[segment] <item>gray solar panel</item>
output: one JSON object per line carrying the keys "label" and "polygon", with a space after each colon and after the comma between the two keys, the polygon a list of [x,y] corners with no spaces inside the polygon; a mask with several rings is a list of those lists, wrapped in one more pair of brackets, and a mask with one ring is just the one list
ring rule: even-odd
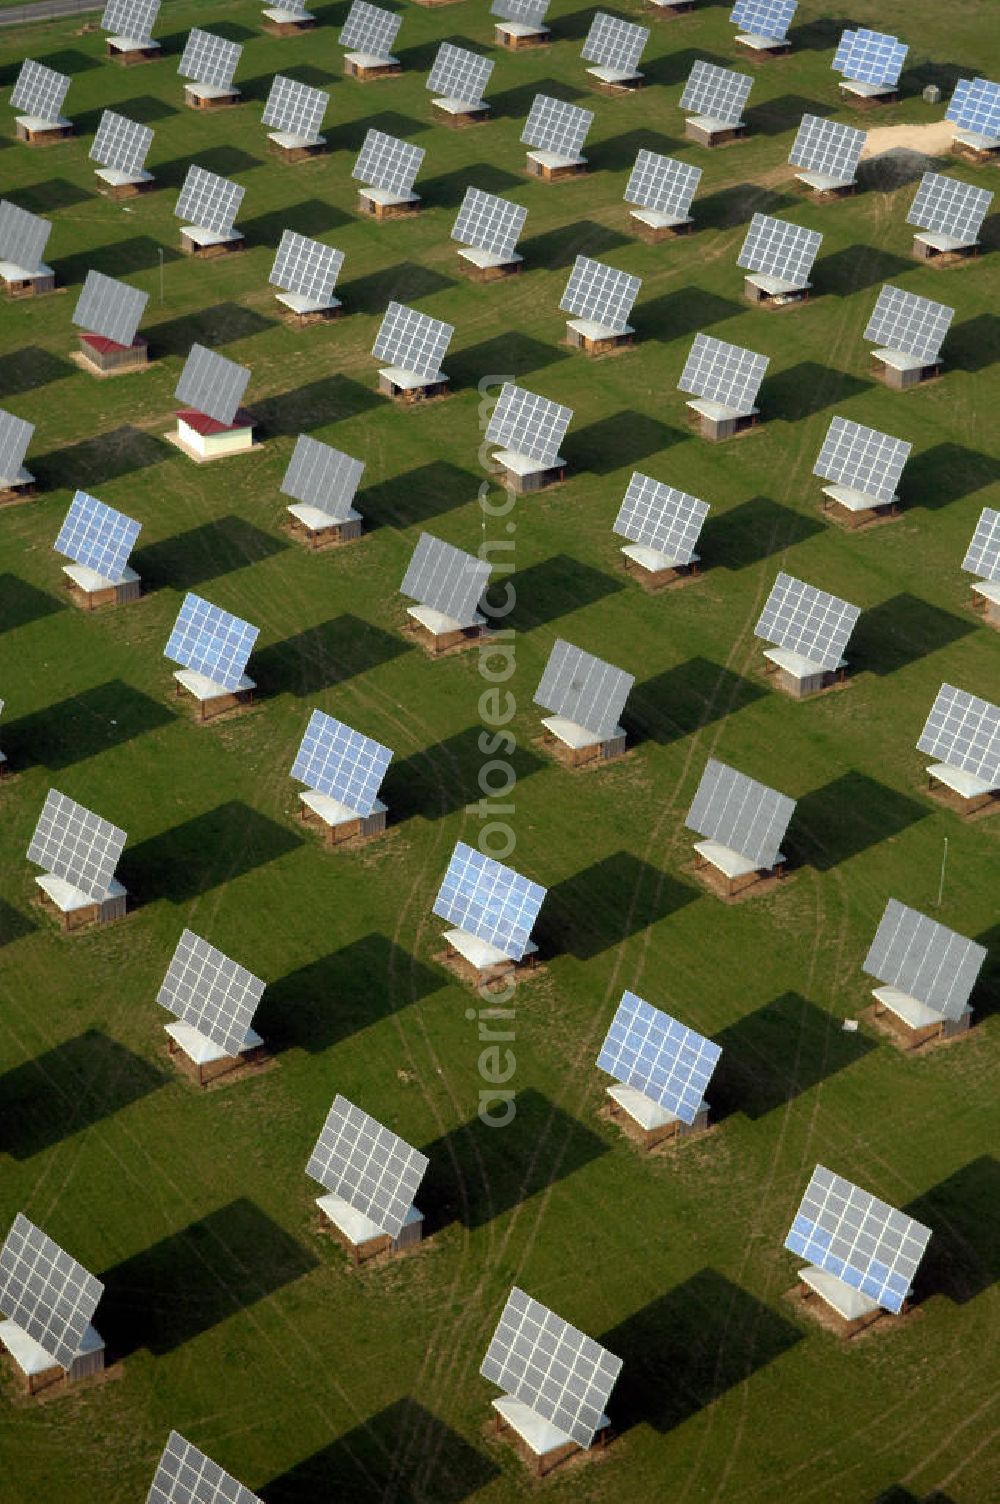
{"label": "gray solar panel", "polygon": [[160,7],[160,0],[106,0],[100,28],[107,32],[137,41],[148,41]]}
{"label": "gray solar panel", "polygon": [[400,593],[465,625],[473,621],[482,595],[487,586],[491,568],[489,562],[467,553],[427,533],[421,533],[400,586]]}
{"label": "gray solar panel", "polygon": [[947,1019],[957,1020],[965,1011],[971,993],[988,953],[985,947],[976,943],[894,899],[889,899],[862,969],[883,984],[897,988]]}
{"label": "gray solar panel", "polygon": [[572,410],[510,383],[504,383],[487,427],[485,440],[535,460],[542,465],[549,465],[557,461],[559,448],[573,415]]}
{"label": "gray solar panel", "polygon": [[582,60],[627,74],[634,74],[650,33],[649,29],[603,12],[596,12],[581,51]]}
{"label": "gray solar panel", "polygon": [[615,733],[629,693],[635,681],[634,676],[558,638],[551,651],[533,700],[535,704],[582,727],[599,739],[608,738]]}
{"label": "gray solar panel", "polygon": [[699,332],[695,337],[678,384],[681,391],[743,411],[750,411],[753,407],[770,358]]}
{"label": "gray solar panel", "polygon": [[814,1172],[785,1241],[784,1247],[837,1277],[894,1314],[901,1311],[932,1232],[927,1227],[867,1193],[819,1164]]}
{"label": "gray solar panel", "polygon": [[709,508],[707,503],[639,472],[633,472],[613,529],[616,534],[655,550],[679,564],[689,563],[693,559],[699,535]]}
{"label": "gray solar panel", "polygon": [[964,241],[975,242],[994,195],[990,191],[948,176],[928,172],[923,175],[905,222],[930,232],[946,234]]}
{"label": "gray solar panel", "polygon": [[188,35],[178,69],[179,76],[213,87],[228,88],[231,84],[242,53],[242,45],[198,28],[193,28]]}
{"label": "gray solar panel", "polygon": [[190,670],[203,674],[215,684],[231,691],[239,688],[251,652],[259,631],[256,627],[189,592],[184,599],[164,651],[164,657]]}
{"label": "gray solar panel", "polygon": [[893,85],[898,81],[909,48],[894,36],[862,28],[844,30],[831,67],[849,80],[888,86]]}
{"label": "gray solar panel", "polygon": [[0,1251],[0,1311],[37,1342],[55,1363],[68,1370],[81,1348],[82,1343],[105,1286],[21,1213],[17,1214]]}
{"label": "gray solar panel", "polygon": [[46,121],[59,120],[61,108],[69,88],[71,80],[67,75],[47,67],[31,59],[26,59],[23,63],[10,97],[11,106],[28,114]]}
{"label": "gray solar panel", "polygon": [[511,960],[520,961],[526,951],[546,890],[509,868],[462,842],[457,842],[432,910],[439,917],[494,947]]}
{"label": "gray solar panel", "polygon": [[228,426],[234,421],[250,378],[250,370],[196,343],[191,348],[174,394],[177,399],[188,404],[194,409]]}
{"label": "gray solar panel", "polygon": [[393,366],[425,378],[431,378],[440,375],[441,365],[454,332],[454,326],[396,302],[390,301],[371,352],[376,358],[388,361]]}
{"label": "gray solar panel", "polygon": [[34,431],[34,424],[0,408],[0,481],[12,482],[17,479]]}
{"label": "gray solar panel", "polygon": [[102,166],[135,176],[143,171],[146,158],[155,132],[149,127],[107,109],[102,114],[95,137],[89,152],[89,158]]}
{"label": "gray solar panel", "polygon": [[541,26],[548,8],[549,0],[492,0],[490,14],[509,21],[534,26]]}
{"label": "gray solar panel", "polygon": [[862,338],[931,362],[935,362],[954,315],[953,308],[886,283],[882,288]]}
{"label": "gray solar panel", "polygon": [[736,0],[730,15],[730,21],[751,34],[777,40],[785,38],[797,7],[797,0]]}
{"label": "gray solar panel", "polygon": [[1000,786],[1000,707],[944,682],[940,689],[916,745],[919,750],[936,758],[948,766],[961,769],[983,780],[991,787]]}
{"label": "gray solar panel", "polygon": [[48,873],[61,878],[94,901],[99,902],[107,897],[127,837],[125,832],[54,789],[50,788],[27,851],[27,859],[38,864]]}
{"label": "gray solar panel", "polygon": [[330,1193],[342,1199],[392,1237],[398,1238],[430,1161],[427,1157],[338,1093],[332,1105],[306,1167],[306,1173]]}
{"label": "gray solar panel", "polygon": [[627,329],[629,316],[642,285],[642,279],[584,256],[577,256],[559,305],[561,310],[619,332]]}
{"label": "gray solar panel", "polygon": [[403,195],[411,191],[425,154],[424,149],[402,141],[381,131],[369,129],[352,171],[352,177],[368,186]]}
{"label": "gray solar panel", "polygon": [[945,119],[964,129],[982,136],[988,140],[1000,139],[1000,84],[980,77],[973,79],[960,79],[956,84],[953,95],[945,114]]}
{"label": "gray solar panel", "polygon": [[831,421],[812,473],[830,482],[841,484],[884,503],[892,502],[912,444],[844,418],[835,416]]}
{"label": "gray solar panel", "polygon": [[511,1291],[479,1373],[522,1402],[583,1447],[589,1447],[601,1423],[612,1389],[623,1365],[620,1359],[515,1286]]}
{"label": "gray solar panel", "polygon": [[133,342],[149,297],[148,293],[91,269],[87,274],[83,288],[72,316],[72,324],[124,346],[130,346]]}
{"label": "gray solar panel", "polygon": [[186,927],[180,938],[157,996],[157,1002],[233,1057],[242,1051],[256,1010],[265,989],[265,983]]}
{"label": "gray solar panel", "polygon": [[188,169],[174,212],[176,218],[218,234],[229,235],[245,193],[245,187],[193,164]]}
{"label": "gray solar panel", "polygon": [[282,493],[299,502],[317,507],[330,516],[342,522],[349,517],[356,492],[365,468],[364,463],[308,435],[300,434],[280,487]]}
{"label": "gray solar panel", "polygon": [[[961,568],[991,583],[1000,580],[1000,511],[985,507],[982,511]],[[3,460],[3,431],[0,427],[0,474],[5,474]]]}
{"label": "gray solar panel", "polygon": [[756,637],[799,654],[828,671],[838,667],[861,610],[839,598],[784,573],[779,573],[754,631]]}
{"label": "gray solar panel", "polygon": [[402,16],[368,3],[364,0],[354,0],[339,36],[340,45],[349,49],[381,57],[389,56],[402,22]]}
{"label": "gray solar panel", "polygon": [[116,583],[122,582],[131,551],[141,530],[141,524],[82,491],[77,491],[53,547],[55,551],[93,570],[104,579]]}
{"label": "gray solar panel", "polygon": [[682,218],[688,215],[691,203],[702,175],[702,168],[642,148],[638,153],[623,197],[627,203]]}
{"label": "gray solar panel", "polygon": [[28,271],[36,271],[43,263],[43,258],[52,226],[50,222],[31,213],[5,199],[0,201],[0,258]]}
{"label": "gray solar panel", "polygon": [[821,233],[789,222],[758,213],[754,213],[745,240],[737,258],[737,265],[742,268],[780,278],[799,286],[806,286],[823,238]]}
{"label": "gray solar panel", "polygon": [[853,181],[865,142],[867,131],[842,123],[806,114],[802,118],[788,160],[790,164],[846,182]]}
{"label": "gray solar panel", "polygon": [[765,870],[776,866],[781,854],[781,845],[794,812],[796,801],[719,761],[709,758],[685,822],[685,826],[706,839],[713,840],[753,862],[756,868]]}
{"label": "gray solar panel", "polygon": [[623,995],[597,1058],[597,1066],[622,1083],[633,1088],[687,1124],[693,1124],[702,1106],[708,1085],[722,1052],[718,1045],[627,990]]}
{"label": "gray solar panel", "polygon": [[268,282],[288,292],[321,302],[331,299],[344,258],[344,252],[285,228],[278,247]]}
{"label": "gray solar panel", "polygon": [[546,150],[573,160],[579,156],[594,117],[591,111],[539,93],[534,98],[520,138],[522,143],[540,150]]}
{"label": "gray solar panel", "polygon": [[320,89],[308,86],[286,76],[278,75],[273,80],[262,117],[263,124],[301,137],[309,141],[317,141],[330,100],[329,94]]}
{"label": "gray solar panel", "polygon": [[391,750],[321,711],[315,709],[312,713],[289,775],[306,784],[309,788],[339,801],[363,817],[369,816],[374,808],[382,780],[393,754]]}
{"label": "gray solar panel", "polygon": [[176,1431],[171,1432],[158,1464],[145,1504],[263,1504],[260,1499]]}
{"label": "gray solar panel", "polygon": [[427,79],[425,87],[435,94],[466,102],[477,103],[481,101],[494,67],[493,61],[489,58],[446,42],[441,44]]}
{"label": "gray solar panel", "polygon": [[699,60],[694,63],[679,102],[680,108],[725,123],[735,125],[741,122],[743,109],[753,85],[754,78]]}
{"label": "gray solar panel", "polygon": [[511,257],[527,216],[527,209],[498,196],[484,192],[474,187],[468,187],[451,233],[452,240],[504,257]]}

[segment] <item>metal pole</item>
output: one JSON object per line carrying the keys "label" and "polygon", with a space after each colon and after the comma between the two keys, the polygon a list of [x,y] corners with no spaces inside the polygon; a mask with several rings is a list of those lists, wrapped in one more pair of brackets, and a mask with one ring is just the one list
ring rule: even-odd
{"label": "metal pole", "polygon": [[936,905],[939,909],[942,904],[946,865],[948,850],[948,837],[944,838],[942,859],[940,871],[938,896]]}
{"label": "metal pole", "polygon": [[164,302],[164,255],[162,247],[158,247],[159,269],[159,300],[161,304]]}

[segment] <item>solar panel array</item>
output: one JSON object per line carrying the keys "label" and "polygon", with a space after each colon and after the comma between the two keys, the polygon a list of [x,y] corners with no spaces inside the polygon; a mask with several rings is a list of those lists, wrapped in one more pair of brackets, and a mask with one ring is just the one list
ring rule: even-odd
{"label": "solar panel array", "polygon": [[543,21],[548,8],[549,0],[492,0],[490,14],[509,21],[539,27]]}
{"label": "solar panel array", "polygon": [[1000,139],[1000,85],[984,78],[958,80],[944,119],[988,139]]}
{"label": "solar panel array", "polygon": [[864,28],[844,30],[831,66],[833,70],[842,73],[848,80],[879,85],[894,85],[898,80],[904,64],[908,48],[893,35],[880,33]]}
{"label": "solar panel array", "polygon": [[91,569],[108,581],[121,583],[131,551],[141,530],[141,524],[79,489],[75,494],[54,545],[55,551]]}
{"label": "solar panel array", "polygon": [[60,110],[69,88],[71,80],[67,75],[47,67],[31,59],[26,59],[23,63],[10,97],[11,106],[46,121],[52,121],[60,118]]}
{"label": "solar panel array", "polygon": [[190,670],[201,673],[226,690],[238,689],[259,629],[188,591],[182,604],[164,651],[164,656]]}
{"label": "solar panel array", "polygon": [[344,252],[286,228],[278,246],[268,282],[288,292],[324,303],[331,298],[344,260]]}
{"label": "solar panel array", "polygon": [[737,265],[742,268],[780,278],[800,286],[806,285],[823,237],[821,233],[793,223],[759,213],[754,213],[744,243],[737,257]]}
{"label": "solar panel array", "polygon": [[263,1504],[260,1499],[176,1431],[171,1432],[158,1464],[145,1504]]}
{"label": "solar panel array", "polygon": [[678,384],[681,391],[743,411],[752,410],[770,358],[699,332],[695,337]]}
{"label": "solar panel array", "polygon": [[433,93],[458,100],[477,103],[481,100],[494,68],[494,62],[489,58],[449,43],[441,43],[426,82],[426,88]]}
{"label": "solar panel array", "polygon": [[315,709],[311,716],[292,767],[291,776],[300,780],[309,788],[339,801],[364,818],[372,813],[381,783],[392,756],[392,751],[321,711]]}
{"label": "solar panel array", "polygon": [[709,759],[685,821],[686,827],[707,839],[713,840],[747,858],[759,869],[771,869],[779,859],[782,843],[795,808],[795,801],[716,759]]}
{"label": "solar panel array", "polygon": [[472,621],[490,576],[490,565],[488,561],[467,553],[427,533],[421,533],[400,586],[401,593],[465,625]]}
{"label": "solar panel array", "polygon": [[983,780],[992,787],[1000,785],[1000,706],[944,682],[939,691],[917,743],[917,749],[936,758],[946,765],[966,771]]}
{"label": "solar panel array", "polygon": [[306,1167],[306,1173],[332,1194],[339,1197],[393,1238],[399,1236],[429,1163],[428,1158],[338,1093],[332,1105]]}
{"label": "solar panel array", "polygon": [[160,0],[107,0],[101,22],[102,30],[135,40],[149,40],[160,6]]}
{"label": "solar panel array", "polygon": [[910,443],[836,415],[831,421],[813,470],[814,474],[831,482],[844,485],[881,502],[887,503],[893,500],[899,480],[912,447]]}
{"label": "solar panel array", "polygon": [[552,464],[558,457],[559,448],[573,415],[572,410],[511,383],[504,383],[488,424],[485,437],[488,443],[494,443],[535,460],[542,465]]}
{"label": "solar panel array", "polygon": [[785,38],[797,7],[797,0],[736,0],[730,15],[730,22],[754,35],[777,40]]}
{"label": "solar panel array", "polygon": [[298,438],[280,487],[282,493],[304,504],[316,506],[337,520],[346,520],[350,513],[355,495],[365,468],[364,462],[357,460],[337,449],[302,433]]}
{"label": "solar panel array", "polygon": [[262,117],[262,124],[314,141],[319,136],[330,98],[329,94],[320,89],[311,87],[285,76],[277,75],[273,80]]}
{"label": "solar panel array", "polygon": [[635,681],[634,676],[558,638],[551,651],[533,700],[535,704],[582,727],[602,739],[614,735],[629,693]]}
{"label": "solar panel array", "polygon": [[396,302],[389,302],[372,350],[374,356],[408,372],[427,378],[438,375],[454,331],[454,326]]}
{"label": "solar panel array", "polygon": [[257,1007],[265,989],[265,983],[186,927],[180,938],[157,996],[157,1002],[233,1057],[243,1049]]}
{"label": "solar panel array", "polygon": [[839,598],[779,571],[755,630],[754,636],[799,654],[828,671],[837,668],[861,610]]}
{"label": "solar panel array", "polygon": [[0,480],[9,481],[16,479],[21,468],[34,430],[33,424],[0,408]]}
{"label": "solar panel array", "polygon": [[135,176],[143,171],[146,158],[155,133],[152,128],[106,109],[102,114],[88,157],[102,166]]}
{"label": "solar panel array", "polygon": [[846,181],[853,180],[864,146],[867,132],[863,129],[807,114],[803,114],[788,160],[794,166]]}
{"label": "solar panel array", "polygon": [[905,222],[931,232],[940,233],[964,240],[974,241],[989,209],[993,196],[990,191],[948,176],[927,172],[922,177]]}
{"label": "solar panel array", "polygon": [[693,557],[704,520],[709,510],[708,504],[684,492],[639,472],[633,472],[612,531],[636,543],[650,547],[680,564],[689,563]]}
{"label": "solar panel array", "polygon": [[582,60],[627,74],[634,73],[649,36],[649,29],[603,12],[596,12],[581,51]]}
{"label": "solar panel array", "polygon": [[352,171],[352,177],[368,186],[403,195],[410,191],[425,154],[424,149],[377,130],[369,129]]}
{"label": "solar panel array", "polygon": [[618,331],[625,330],[634,303],[642,284],[643,279],[584,256],[577,256],[559,305],[561,310],[585,319],[595,321],[603,327]]}
{"label": "solar panel array", "polygon": [[622,1360],[515,1286],[510,1294],[482,1364],[480,1374],[523,1402],[583,1447],[590,1447],[622,1365]]}
{"label": "solar panel array", "polygon": [[894,1314],[901,1311],[931,1234],[930,1229],[818,1164],[809,1183],[783,1246],[845,1282]]}
{"label": "solar panel array", "polygon": [[103,1292],[104,1285],[21,1213],[17,1214],[0,1251],[0,1310],[33,1339],[64,1369],[69,1368],[80,1350],[86,1332]]}
{"label": "solar panel array", "polygon": [[862,969],[881,983],[898,988],[945,1018],[956,1020],[963,1014],[987,954],[986,948],[890,897]]}
{"label": "solar panel array", "polygon": [[[963,569],[987,581],[994,582],[1000,580],[1000,510],[983,508],[962,566]],[[3,450],[3,429],[0,427],[0,474],[9,473],[4,471]]]}
{"label": "solar panel array", "polygon": [[743,109],[753,84],[752,77],[698,59],[693,65],[679,102],[680,108],[730,124],[740,124]]}
{"label": "solar panel array", "polygon": [[594,117],[593,111],[538,93],[534,98],[520,138],[522,143],[539,150],[546,150],[573,160],[579,156]]}
{"label": "solar panel array", "polygon": [[0,200],[0,258],[30,271],[34,271],[43,264],[43,258],[51,230],[51,222],[20,208],[9,200]]}
{"label": "solar panel array", "polygon": [[900,351],[930,362],[936,361],[942,344],[954,316],[953,308],[886,283],[881,289],[863,337],[881,346]]}
{"label": "solar panel array", "polygon": [[402,16],[368,3],[364,0],[354,0],[339,36],[340,45],[354,51],[359,51],[380,57],[389,56],[402,22]]}
{"label": "solar panel array", "polygon": [[194,27],[188,35],[177,73],[183,77],[212,87],[227,88],[231,85],[242,52],[242,45],[217,35]]}
{"label": "solar panel array", "polygon": [[435,915],[489,944],[514,961],[521,961],[529,942],[546,890],[511,869],[462,842],[457,842],[432,910]]}
{"label": "solar panel array", "polygon": [[452,239],[502,257],[511,257],[527,216],[527,208],[470,186],[466,192],[451,234]]}
{"label": "solar panel array", "polygon": [[38,864],[48,873],[61,878],[94,901],[99,902],[106,897],[127,838],[126,832],[54,789],[49,790],[27,852],[27,859]]}
{"label": "solar panel array", "polygon": [[702,175],[702,168],[641,148],[638,153],[623,196],[628,203],[680,218],[687,215]]}
{"label": "solar panel array", "polygon": [[71,320],[74,325],[124,346],[130,346],[133,342],[149,297],[148,293],[91,269],[87,275]]}
{"label": "solar panel array", "polygon": [[174,394],[176,398],[189,404],[192,408],[222,424],[229,425],[235,418],[250,378],[250,370],[196,343],[191,348]]}
{"label": "solar panel array", "polygon": [[220,234],[229,235],[245,193],[245,187],[194,164],[189,167],[174,210],[175,217],[193,225]]}
{"label": "solar panel array", "polygon": [[702,1105],[709,1082],[722,1052],[721,1047],[626,989],[597,1058],[597,1066],[622,1083],[635,1089],[687,1124],[693,1124]]}

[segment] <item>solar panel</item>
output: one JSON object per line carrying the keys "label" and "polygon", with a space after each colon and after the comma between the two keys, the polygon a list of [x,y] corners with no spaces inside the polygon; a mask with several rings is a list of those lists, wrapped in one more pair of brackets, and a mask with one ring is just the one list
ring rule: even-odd
{"label": "solar panel", "polygon": [[583,1447],[589,1447],[602,1420],[609,1396],[622,1367],[622,1360],[515,1286],[511,1291],[479,1373],[521,1401]]}
{"label": "solar panel", "polygon": [[238,689],[259,630],[245,621],[189,592],[184,599],[164,651],[164,657],[190,670],[204,674],[214,683],[228,690]]}
{"label": "solar panel", "polygon": [[146,157],[154,136],[154,129],[106,109],[102,114],[88,157],[102,166],[135,176],[143,171]]}
{"label": "solar panel", "polygon": [[558,638],[552,649],[533,699],[533,703],[586,729],[600,739],[610,737],[616,730],[629,693],[635,681],[634,676]]}
{"label": "solar panel", "polygon": [[421,533],[400,586],[401,593],[456,620],[463,625],[473,621],[481,597],[489,580],[490,564],[426,533]]}
{"label": "solar panel", "polygon": [[797,0],[736,0],[730,15],[730,22],[752,34],[778,40],[785,38],[797,7]]}
{"label": "solar panel", "polygon": [[627,990],[623,995],[597,1058],[597,1066],[620,1082],[633,1088],[687,1124],[693,1124],[701,1108],[708,1085],[722,1052],[719,1046]]}
{"label": "solar panel", "polygon": [[321,711],[315,710],[312,714],[291,770],[291,776],[300,780],[310,788],[337,800],[365,818],[372,813],[383,777],[393,755],[392,751]]}
{"label": "solar panel", "polygon": [[591,111],[542,94],[536,94],[520,137],[522,143],[537,149],[549,151],[568,158],[578,158],[594,117]]}
{"label": "solar panel", "polygon": [[633,472],[613,528],[615,534],[655,550],[680,564],[688,563],[693,559],[699,535],[709,508],[707,503],[639,472]]}
{"label": "solar panel", "polygon": [[439,95],[468,102],[480,102],[494,67],[493,60],[449,43],[441,43],[425,85],[428,90]]}
{"label": "solar panel", "polygon": [[783,1246],[875,1300],[881,1306],[897,1315],[902,1309],[931,1234],[930,1229],[822,1166],[817,1165]]}
{"label": "solar panel", "polygon": [[890,897],[862,968],[865,973],[876,978],[880,983],[898,988],[945,1018],[957,1020],[964,1012],[987,953],[986,948]]}
{"label": "solar panel", "polygon": [[132,345],[150,294],[90,269],[71,319],[74,325],[125,346]]}
{"label": "solar panel", "polygon": [[0,200],[0,259],[14,263],[18,267],[33,271],[41,266],[52,226],[49,221],[20,208],[8,200]]}
{"label": "solar panel", "polygon": [[527,216],[527,209],[498,196],[484,192],[474,187],[468,187],[451,233],[451,239],[506,258],[512,255]]}
{"label": "solar panel", "polygon": [[887,503],[892,501],[912,444],[844,418],[835,416],[831,421],[812,473],[828,481],[844,485],[858,491],[865,496]]}
{"label": "solar panel", "polygon": [[944,682],[939,691],[917,743],[917,748],[953,768],[959,768],[983,780],[992,787],[1000,785],[1000,707]]}
{"label": "solar panel", "polygon": [[300,434],[280,487],[281,492],[304,504],[316,506],[329,516],[342,522],[350,515],[355,495],[365,468],[365,463],[305,434]]}
{"label": "solar panel", "polygon": [[678,384],[681,391],[743,411],[752,410],[770,358],[698,332],[695,337]]}
{"label": "solar panel", "polygon": [[948,176],[927,172],[922,177],[906,220],[910,224],[931,232],[942,233],[962,240],[975,241],[992,201],[993,194],[987,190]]}
{"label": "solar panel", "polygon": [[544,465],[554,463],[558,456],[559,448],[573,415],[572,410],[510,383],[504,383],[487,427],[485,438],[487,443],[494,443],[535,460]]}
{"label": "solar panel", "polygon": [[[962,565],[963,569],[985,580],[993,582],[1000,580],[1000,511],[989,508],[983,508],[972,539]],[[3,428],[0,426],[0,474],[11,473],[4,470],[3,447]]]}
{"label": "solar panel", "polygon": [[457,842],[432,910],[435,915],[486,942],[514,961],[520,961],[528,945],[546,890],[504,865],[461,842]]}
{"label": "solar panel", "polygon": [[235,418],[250,378],[250,370],[196,343],[191,348],[174,394],[181,401],[188,403],[191,407],[225,425],[231,424]]}
{"label": "solar panel", "polygon": [[101,30],[135,40],[148,41],[160,7],[160,0],[107,0],[101,22]]}
{"label": "solar panel", "polygon": [[157,1002],[232,1056],[238,1055],[244,1047],[255,1012],[265,989],[265,983],[186,927],[180,938],[157,996]]}
{"label": "solar panel", "polygon": [[867,135],[864,129],[806,114],[802,118],[788,160],[790,164],[844,181],[853,181]]}
{"label": "solar panel", "polygon": [[650,33],[649,29],[603,12],[596,12],[581,51],[582,60],[628,74],[634,74]]}
{"label": "solar panel", "polygon": [[306,1167],[306,1173],[330,1193],[342,1199],[392,1237],[398,1238],[429,1163],[428,1158],[338,1093],[332,1105]]}
{"label": "solar panel", "polygon": [[188,35],[177,73],[183,77],[209,86],[227,88],[231,85],[242,51],[241,45],[217,35],[194,27]]}
{"label": "solar panel", "polygon": [[13,481],[18,477],[34,430],[34,424],[0,408],[0,480]]}
{"label": "solar panel", "polygon": [[1000,139],[1000,85],[984,78],[959,79],[945,114],[945,119],[988,139]]}
{"label": "solar panel", "polygon": [[131,551],[141,530],[141,524],[82,491],[77,491],[55,542],[54,549],[77,563],[92,569],[104,579],[117,584],[122,581]]}
{"label": "solar panel", "polygon": [[125,832],[54,789],[50,788],[27,851],[27,859],[38,864],[48,873],[61,878],[94,901],[100,902],[107,896],[127,836]]}
{"label": "solar panel", "polygon": [[52,121],[59,119],[62,105],[68,91],[71,80],[67,75],[47,67],[31,59],[26,59],[23,63],[10,97],[11,106],[43,120]]}
{"label": "solar panel", "polygon": [[389,302],[372,350],[374,356],[406,371],[428,378],[438,375],[454,331],[454,326],[396,302]]}
{"label": "solar panel", "polygon": [[288,292],[324,303],[331,299],[344,259],[344,252],[285,228],[278,247],[268,282]]}
{"label": "solar panel", "polygon": [[624,193],[624,200],[628,203],[681,218],[686,217],[702,175],[702,168],[640,148]]}
{"label": "solar panel", "polygon": [[743,109],[753,84],[753,77],[699,60],[694,63],[679,102],[680,108],[729,124],[740,124]]}
{"label": "solar panel", "polygon": [[543,21],[548,8],[549,0],[492,0],[490,14],[509,21],[539,27]]}
{"label": "solar panel", "polygon": [[821,233],[793,223],[759,213],[754,213],[745,240],[737,258],[737,265],[742,268],[786,280],[798,286],[806,285],[823,238]]}
{"label": "solar panel", "polygon": [[389,56],[402,22],[402,16],[368,3],[364,0],[354,0],[339,36],[340,45],[349,49],[363,52],[380,57]]}
{"label": "solar panel", "polygon": [[588,320],[593,320],[605,328],[621,331],[627,328],[629,316],[642,284],[643,279],[584,256],[577,256],[559,305],[561,310]]}
{"label": "solar panel", "polygon": [[879,85],[893,85],[898,81],[909,48],[894,36],[862,28],[844,31],[831,66],[848,80]]}
{"label": "solar panel", "polygon": [[318,138],[331,96],[323,90],[311,87],[285,76],[277,75],[273,80],[262,118],[262,124],[314,141]]}
{"label": "solar panel", "polygon": [[709,758],[685,822],[685,826],[706,839],[713,840],[747,858],[759,869],[771,869],[779,861],[782,843],[797,802],[719,761]]}
{"label": "solar panel", "polygon": [[174,210],[175,217],[197,226],[219,234],[229,234],[245,193],[244,187],[196,165],[190,165]]}
{"label": "solar panel", "polygon": [[779,573],[754,631],[756,637],[799,654],[826,670],[837,669],[861,610],[839,598],[784,573]]}
{"label": "solar panel", "polygon": [[17,1214],[0,1251],[0,1310],[40,1345],[55,1362],[67,1370],[77,1356],[105,1286],[21,1213]]}
{"label": "solar panel", "polygon": [[942,344],[954,316],[953,308],[886,283],[879,292],[875,307],[862,337],[882,346],[918,357],[930,362],[936,361]]}
{"label": "solar panel", "polygon": [[352,171],[352,177],[369,186],[404,195],[410,191],[425,154],[424,149],[402,141],[375,129],[369,129]]}
{"label": "solar panel", "polygon": [[171,1432],[158,1464],[145,1504],[263,1504],[258,1497],[175,1431]]}

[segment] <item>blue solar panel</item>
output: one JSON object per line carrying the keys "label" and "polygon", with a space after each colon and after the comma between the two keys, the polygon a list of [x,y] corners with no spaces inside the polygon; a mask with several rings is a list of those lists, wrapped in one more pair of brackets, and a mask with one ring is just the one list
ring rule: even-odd
{"label": "blue solar panel", "polygon": [[188,669],[203,674],[214,683],[228,690],[238,689],[259,629],[241,619],[207,602],[193,593],[187,593],[164,651],[164,656]]}
{"label": "blue solar panel", "polygon": [[522,960],[546,890],[493,859],[483,855],[462,842],[458,841],[433,907],[433,913],[491,945],[515,961]]}
{"label": "blue solar panel", "polygon": [[984,78],[959,80],[945,115],[945,119],[965,129],[990,139],[1000,139],[1000,85]]}
{"label": "blue solar panel", "polygon": [[703,1102],[705,1091],[722,1052],[720,1047],[632,993],[625,991],[597,1059],[597,1065],[621,1082],[634,1088],[688,1124],[693,1123]]}
{"label": "blue solar panel", "polygon": [[797,0],[736,0],[729,21],[754,35],[778,39],[785,37],[797,7]]}
{"label": "blue solar panel", "polygon": [[894,85],[898,80],[909,48],[894,36],[860,28],[856,30],[847,30],[843,33],[832,64],[833,70],[841,73],[849,80],[880,85]]}
{"label": "blue solar panel", "polygon": [[317,710],[312,713],[291,771],[291,776],[300,780],[310,788],[337,800],[365,818],[372,813],[381,782],[393,754],[391,750],[345,725],[331,716]]}
{"label": "blue solar panel", "polygon": [[141,529],[141,524],[82,491],[77,490],[53,548],[75,562],[93,570],[104,579],[115,584],[121,583],[131,550]]}

